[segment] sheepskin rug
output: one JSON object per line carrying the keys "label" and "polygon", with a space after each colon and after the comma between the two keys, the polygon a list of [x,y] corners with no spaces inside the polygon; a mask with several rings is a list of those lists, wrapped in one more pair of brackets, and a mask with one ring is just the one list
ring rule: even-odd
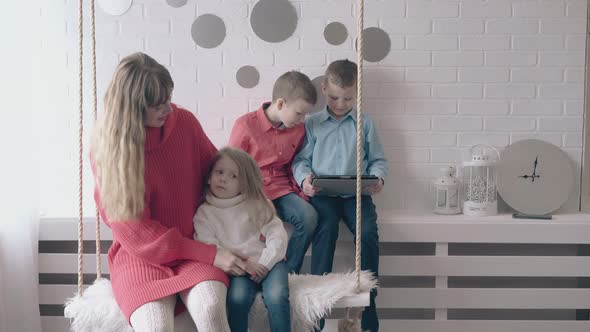
{"label": "sheepskin rug", "polygon": [[[292,332],[307,332],[313,330],[319,320],[330,312],[334,304],[343,297],[355,295],[355,272],[333,273],[322,276],[289,274]],[[115,300],[109,280],[103,278],[95,281],[93,285],[86,288],[82,296],[78,294],[67,300],[64,315],[71,320],[71,332],[133,332],[119,308]],[[249,330],[259,332],[270,331],[268,324],[267,313],[260,294],[258,294],[249,314]],[[195,332],[196,328],[187,312],[175,318],[175,332]],[[361,291],[365,292],[377,287],[377,280],[370,271],[361,271]]]}

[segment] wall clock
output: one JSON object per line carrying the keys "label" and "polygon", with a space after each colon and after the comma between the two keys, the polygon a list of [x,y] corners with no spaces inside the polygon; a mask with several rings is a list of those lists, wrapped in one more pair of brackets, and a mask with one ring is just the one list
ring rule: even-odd
{"label": "wall clock", "polygon": [[574,178],[573,169],[569,158],[561,149],[554,145],[540,140],[529,139],[513,143],[504,150],[501,156],[498,169],[498,191],[506,203],[515,210],[521,213],[531,215],[544,215],[555,211],[567,201],[574,185]]}

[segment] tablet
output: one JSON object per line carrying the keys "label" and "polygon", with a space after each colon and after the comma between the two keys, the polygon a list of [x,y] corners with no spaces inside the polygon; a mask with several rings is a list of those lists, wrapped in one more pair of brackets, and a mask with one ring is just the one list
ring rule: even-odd
{"label": "tablet", "polygon": [[[315,176],[312,180],[312,185],[321,189],[317,194],[320,195],[356,195],[356,176],[337,175],[329,176],[323,175],[325,176]],[[361,178],[362,187],[365,187],[377,184],[380,181],[378,177],[366,175]],[[363,191],[362,194],[368,195],[368,192]]]}

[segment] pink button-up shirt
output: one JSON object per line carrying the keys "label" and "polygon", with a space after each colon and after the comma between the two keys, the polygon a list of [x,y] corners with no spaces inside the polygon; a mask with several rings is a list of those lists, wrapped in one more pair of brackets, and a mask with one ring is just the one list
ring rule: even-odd
{"label": "pink button-up shirt", "polygon": [[303,124],[290,128],[274,127],[266,116],[264,111],[271,103],[264,103],[257,111],[246,114],[237,119],[233,126],[228,145],[243,149],[256,160],[262,172],[264,191],[267,197],[272,200],[292,192],[306,198],[294,180],[291,167],[294,156],[299,150],[303,143],[305,135],[305,129]]}

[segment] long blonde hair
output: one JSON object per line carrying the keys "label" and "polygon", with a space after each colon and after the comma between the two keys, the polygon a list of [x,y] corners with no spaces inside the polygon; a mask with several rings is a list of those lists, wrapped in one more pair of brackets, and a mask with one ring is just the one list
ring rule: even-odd
{"label": "long blonde hair", "polygon": [[[208,179],[210,179],[212,171],[216,163],[225,156],[235,162],[238,168],[238,172],[239,190],[244,199],[247,203],[248,214],[251,221],[260,229],[272,220],[276,214],[274,207],[264,194],[263,189],[261,172],[255,160],[248,154],[241,149],[229,147],[225,147],[219,150],[212,163],[208,175]],[[205,191],[210,191],[208,184]]]}
{"label": "long blonde hair", "polygon": [[121,60],[107,89],[104,99],[104,111],[93,132],[91,148],[102,207],[111,221],[135,220],[140,219],[144,209],[145,184],[144,179],[144,157],[145,135],[144,118],[149,107],[160,105],[169,100],[174,86],[171,76],[168,70],[148,55],[141,53],[134,53]]}

